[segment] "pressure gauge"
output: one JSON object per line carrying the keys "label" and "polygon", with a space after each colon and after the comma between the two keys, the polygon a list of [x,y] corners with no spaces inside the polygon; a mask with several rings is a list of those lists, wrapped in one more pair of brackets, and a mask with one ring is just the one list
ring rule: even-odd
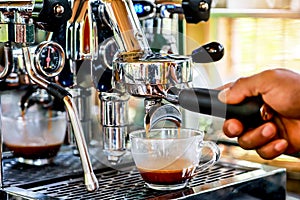
{"label": "pressure gauge", "polygon": [[40,43],[37,47],[35,53],[35,63],[38,70],[43,75],[47,77],[53,77],[58,75],[62,70],[64,66],[65,62],[65,54],[63,49],[58,43],[51,41],[47,41]]}

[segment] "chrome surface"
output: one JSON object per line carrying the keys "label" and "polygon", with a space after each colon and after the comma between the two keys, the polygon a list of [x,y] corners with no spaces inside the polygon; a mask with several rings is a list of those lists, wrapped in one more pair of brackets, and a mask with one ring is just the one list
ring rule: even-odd
{"label": "chrome surface", "polygon": [[86,1],[82,0],[76,0],[72,2],[72,14],[71,18],[67,21],[66,40],[66,53],[67,58],[74,60],[93,60],[97,58],[98,50],[98,38],[95,17],[92,12],[91,3],[93,2],[90,0]]}
{"label": "chrome surface", "polygon": [[115,1],[105,0],[104,3],[107,12],[110,18],[110,23],[112,28],[114,32],[114,36],[117,43],[120,51],[120,55],[123,61],[131,61],[145,56],[151,54],[151,50],[147,40],[142,29],[138,18],[131,0]]}
{"label": "chrome surface", "polygon": [[[93,88],[87,87],[89,88],[78,87],[74,87],[71,89],[67,89],[70,94],[71,94],[74,104],[75,105],[78,112],[78,116],[83,130],[83,132],[87,145],[90,144],[91,141],[94,136],[94,134],[99,134],[97,133],[93,133],[92,130],[91,114],[92,110],[91,103],[92,105],[92,94]],[[68,141],[70,145],[76,146],[76,140],[74,137],[73,131],[73,127],[71,122],[69,118],[68,120],[68,132],[69,136]]]}
{"label": "chrome surface", "polygon": [[89,156],[88,150],[82,128],[78,115],[77,110],[72,100],[73,99],[68,96],[66,96],[63,100],[65,104],[67,112],[68,112],[72,125],[76,141],[80,156],[84,173],[84,181],[88,191],[93,191],[97,190],[99,186],[94,173],[92,167]]}
{"label": "chrome surface", "polygon": [[125,154],[127,150],[126,145],[126,139],[128,132],[129,121],[128,110],[128,103],[130,96],[128,93],[122,93],[116,92],[108,93],[104,92],[100,94],[100,99],[101,107],[100,105],[101,122],[103,142],[103,151],[107,156],[109,161],[112,165],[116,165],[120,161],[120,157],[121,157]]}
{"label": "chrome surface", "polygon": [[162,99],[160,98],[145,98],[144,102],[145,112],[146,113],[147,113],[152,109],[150,108],[161,106],[162,104]]}
{"label": "chrome surface", "polygon": [[150,58],[145,60],[141,60],[132,62],[125,62],[116,60],[113,65],[115,74],[116,84],[124,85],[124,86],[130,94],[134,96],[147,97],[154,97],[163,98],[167,96],[167,90],[175,85],[179,85],[186,84],[192,81],[192,62],[190,57],[178,56],[171,56],[173,57]]}
{"label": "chrome surface", "polygon": [[114,92],[116,93],[106,93],[104,92],[100,94],[101,105],[100,109],[101,117],[101,124],[104,126],[124,126],[129,125],[128,114],[128,101],[130,97],[131,96],[127,93],[123,93],[125,94]]}
{"label": "chrome surface", "polygon": [[37,73],[36,68],[35,68],[33,63],[33,59],[31,59],[31,56],[29,47],[23,47],[22,49],[24,60],[26,70],[31,80],[43,88],[47,88],[49,84],[49,82],[43,78]]}
{"label": "chrome surface", "polygon": [[157,124],[160,122],[164,122],[167,120],[173,122],[177,127],[181,127],[182,119],[182,115],[179,109],[179,108],[172,104],[164,104],[166,105],[157,106],[153,106],[151,110],[150,111],[146,113],[144,120],[144,126],[145,130],[149,131],[150,130]]}
{"label": "chrome surface", "polygon": [[[100,61],[103,65],[104,66],[110,69],[112,68],[112,63],[113,59],[112,58],[117,54],[118,48],[116,43],[114,39],[114,38],[111,37],[103,41],[99,46],[99,53]],[[107,56],[108,55],[110,56]]]}
{"label": "chrome surface", "polygon": [[127,150],[128,150],[126,144],[126,138],[128,134],[128,129],[130,129],[126,126],[120,126],[108,127],[104,126],[102,129],[103,141],[103,153],[106,154],[108,161],[110,164],[115,165],[119,163],[122,158],[123,155],[126,154]]}

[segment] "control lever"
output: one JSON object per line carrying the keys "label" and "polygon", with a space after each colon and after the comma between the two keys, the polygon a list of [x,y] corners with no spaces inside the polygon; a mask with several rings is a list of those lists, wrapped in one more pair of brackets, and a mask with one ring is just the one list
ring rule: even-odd
{"label": "control lever", "polygon": [[218,95],[220,91],[218,90],[199,88],[194,88],[190,89],[183,89],[179,91],[178,98],[178,102],[180,106],[191,111],[223,118],[228,119],[234,118],[240,120],[246,128],[251,128],[256,127],[269,120],[273,117],[273,113],[272,109],[265,104],[261,96],[251,97],[247,98],[242,102],[238,104],[225,104],[218,100]]}
{"label": "control lever", "polygon": [[198,63],[207,63],[219,61],[224,55],[224,46],[217,42],[212,42],[207,44],[206,44],[194,50],[191,55],[193,62]]}
{"label": "control lever", "polygon": [[[215,62],[221,60],[224,55],[224,46],[217,42],[212,42],[207,44],[206,44],[192,51],[192,54],[189,56],[191,57],[193,62],[198,63],[208,63]],[[170,54],[171,55],[167,55],[167,57],[177,60],[177,59],[181,59],[185,57],[183,56],[174,55]]]}

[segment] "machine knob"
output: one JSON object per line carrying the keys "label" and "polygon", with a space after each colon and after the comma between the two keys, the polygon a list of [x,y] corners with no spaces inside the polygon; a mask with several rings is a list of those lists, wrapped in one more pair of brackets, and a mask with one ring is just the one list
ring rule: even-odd
{"label": "machine knob", "polygon": [[210,12],[211,4],[212,0],[183,0],[182,2],[182,6],[187,23],[192,23],[196,24],[202,21],[206,21],[208,20],[210,16]]}
{"label": "machine knob", "polygon": [[219,61],[224,55],[224,46],[216,42],[212,42],[207,44],[206,44],[194,50],[191,55],[193,62],[198,63],[207,63]]}
{"label": "machine knob", "polygon": [[38,27],[47,31],[51,31],[53,32],[59,30],[60,30],[61,26],[62,25],[66,23],[71,17],[72,13],[72,10],[67,0],[44,0],[42,9],[38,16],[37,23],[40,26]]}

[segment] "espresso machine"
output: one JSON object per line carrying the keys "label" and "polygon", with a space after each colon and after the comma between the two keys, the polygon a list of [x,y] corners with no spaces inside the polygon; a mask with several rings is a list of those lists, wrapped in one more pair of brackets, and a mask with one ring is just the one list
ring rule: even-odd
{"label": "espresso machine", "polygon": [[[225,52],[221,44],[214,42],[199,47],[189,56],[183,55],[180,45],[176,45],[171,34],[164,34],[160,24],[163,18],[169,18],[177,21],[184,20],[188,23],[197,23],[209,20],[211,0],[158,1],[128,0],[97,1],[71,1],[57,0],[33,1],[8,1],[0,0],[0,25],[2,50],[1,77],[3,90],[8,91],[21,88],[26,91],[20,103],[21,110],[25,112],[31,105],[51,102],[68,113],[68,135],[66,142],[67,150],[58,155],[54,164],[42,167],[24,166],[17,163],[1,149],[2,158],[1,177],[1,199],[90,199],[181,198],[185,197],[190,198],[200,195],[205,198],[211,198],[213,194],[221,196],[230,191],[237,191],[230,196],[255,194],[280,199],[285,195],[285,170],[232,160],[225,160],[203,176],[196,178],[186,190],[171,193],[152,191],[145,188],[137,171],[134,167],[129,154],[128,133],[136,128],[129,120],[129,104],[132,97],[143,100],[143,128],[150,129],[166,119],[179,127],[184,119],[181,113],[181,108],[225,118],[236,116],[251,126],[269,119],[268,111],[261,113],[263,104],[260,99],[249,100],[238,106],[225,106],[216,100],[217,91],[205,89],[191,89],[193,63],[205,63],[219,61]],[[93,126],[94,122],[91,115],[95,98],[100,119],[96,119],[96,131]],[[154,44],[157,40],[157,33],[164,37],[164,48]],[[248,185],[269,184],[267,191],[261,192],[259,187],[248,187]],[[239,114],[240,107],[250,106],[249,112]],[[36,35],[40,30],[45,36],[39,42]],[[250,120],[244,116],[255,116],[259,121]],[[191,102],[187,97],[193,97]],[[97,140],[100,136],[100,146]]]}

